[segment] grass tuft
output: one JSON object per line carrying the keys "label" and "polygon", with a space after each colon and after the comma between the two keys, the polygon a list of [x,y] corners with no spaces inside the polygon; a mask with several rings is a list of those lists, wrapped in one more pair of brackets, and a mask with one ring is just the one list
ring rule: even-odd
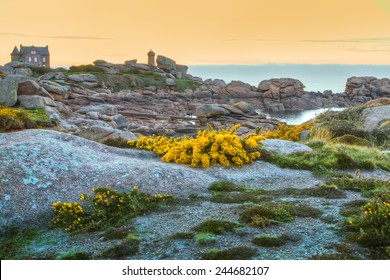
{"label": "grass tuft", "polygon": [[235,229],[239,227],[239,224],[234,222],[215,220],[208,220],[204,222],[193,228],[194,231],[206,233],[220,234],[224,234],[226,232],[231,232],[235,230]]}
{"label": "grass tuft", "polygon": [[203,254],[202,257],[203,260],[249,260],[253,258],[257,253],[255,249],[247,247],[236,247],[224,250],[212,249],[208,252]]}
{"label": "grass tuft", "polygon": [[258,246],[267,247],[279,247],[283,245],[288,241],[289,237],[287,234],[283,234],[281,235],[261,235],[255,236],[253,240],[252,239],[252,243]]}

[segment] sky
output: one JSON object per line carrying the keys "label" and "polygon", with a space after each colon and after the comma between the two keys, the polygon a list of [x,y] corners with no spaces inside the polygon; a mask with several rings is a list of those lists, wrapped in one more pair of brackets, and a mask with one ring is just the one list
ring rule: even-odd
{"label": "sky", "polygon": [[390,64],[390,0],[210,0],[187,1],[183,0],[104,0],[33,0],[0,0],[0,66],[10,61],[10,54],[15,46],[24,45],[49,46],[52,66],[67,66],[93,63],[97,58],[116,63],[122,63],[126,60],[137,59],[141,63],[146,63],[148,50],[152,49],[158,54],[173,58],[178,64],[196,65],[254,64],[275,63],[320,64]]}

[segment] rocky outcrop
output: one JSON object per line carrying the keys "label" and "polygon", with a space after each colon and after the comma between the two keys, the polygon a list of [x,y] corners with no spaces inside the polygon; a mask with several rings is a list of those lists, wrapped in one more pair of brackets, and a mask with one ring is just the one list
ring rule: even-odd
{"label": "rocky outcrop", "polygon": [[18,75],[31,76],[33,73],[31,69],[29,68],[34,67],[34,65],[26,62],[22,62],[14,61],[16,62],[11,62],[6,64],[2,67],[0,67],[0,74],[5,74],[10,75],[14,74]]}
{"label": "rocky outcrop", "polygon": [[262,81],[258,86],[259,93],[264,103],[265,109],[272,111],[299,110],[315,109],[322,108],[324,104],[322,99],[322,95],[318,93],[310,93],[304,92],[304,86],[299,80],[287,78],[283,78],[279,79],[274,79]]}
{"label": "rocky outcrop", "polygon": [[18,97],[19,103],[20,101],[20,106],[24,108],[45,108],[45,106],[50,106],[55,107],[57,106],[55,102],[51,99],[46,97],[43,97],[35,95],[30,96],[28,95],[23,95]]}
{"label": "rocky outcrop", "polygon": [[39,85],[47,91],[51,95],[53,99],[57,101],[61,101],[68,98],[70,94],[71,90],[70,86],[64,85],[66,86],[60,85],[60,84],[53,81],[45,80],[41,80],[39,83]]}
{"label": "rocky outcrop", "polygon": [[311,152],[312,148],[302,144],[286,140],[269,139],[265,139],[267,140],[262,141],[262,143],[265,149],[269,151],[285,155],[297,153],[302,152]]}
{"label": "rocky outcrop", "polygon": [[299,80],[288,78],[283,78],[279,79],[263,80],[258,86],[259,91],[261,92],[264,97],[273,99],[277,99],[281,100],[282,98],[295,95],[301,93],[303,93],[304,89],[304,85]]}
{"label": "rocky outcrop", "polygon": [[100,104],[102,105],[89,106],[81,107],[78,111],[77,109],[77,113],[84,114],[91,113],[89,112],[94,112],[106,115],[116,115],[118,112],[117,108],[113,105],[109,104]]}
{"label": "rocky outcrop", "polygon": [[97,125],[93,125],[93,126],[86,127],[82,127],[76,131],[74,135],[87,139],[94,141],[103,143],[110,139],[115,140],[123,141],[126,142],[130,140],[135,140],[138,138],[131,132],[115,129],[112,127],[106,127]]}
{"label": "rocky outcrop", "polygon": [[67,80],[73,82],[80,82],[78,83],[85,82],[89,82],[94,83],[92,82],[97,82],[96,77],[95,75],[91,74],[75,74],[67,76]]}
{"label": "rocky outcrop", "polygon": [[374,77],[352,77],[347,80],[345,92],[350,100],[356,103],[364,103],[371,100],[375,99],[379,97],[390,97],[390,79],[385,78],[383,79],[378,79]]}
{"label": "rocky outcrop", "polygon": [[390,121],[390,106],[377,106],[379,107],[375,107],[367,108],[362,111],[362,115],[364,118],[364,128],[369,132],[371,132],[379,126],[382,122],[386,120]]}
{"label": "rocky outcrop", "polygon": [[197,120],[201,126],[208,124],[216,128],[226,127],[232,125],[236,124],[240,124],[241,126],[237,133],[240,134],[244,134],[248,133],[252,130],[258,128],[268,129],[272,129],[276,126],[277,122],[271,120],[267,120],[265,116],[261,114],[257,114],[255,110],[252,106],[245,102],[240,102],[234,105],[216,104],[208,104],[202,105],[197,107],[195,115],[197,116]]}
{"label": "rocky outcrop", "polygon": [[14,81],[1,80],[0,83],[0,105],[9,106],[13,106],[16,104],[17,100],[17,83]]}
{"label": "rocky outcrop", "polygon": [[170,71],[173,70],[177,70],[176,67],[176,63],[173,59],[160,55],[158,55],[156,60],[157,64],[158,67],[164,70]]}

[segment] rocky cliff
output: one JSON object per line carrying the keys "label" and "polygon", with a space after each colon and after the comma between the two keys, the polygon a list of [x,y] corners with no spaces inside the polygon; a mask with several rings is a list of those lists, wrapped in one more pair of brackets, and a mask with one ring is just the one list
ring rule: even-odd
{"label": "rocky cliff", "polygon": [[[257,87],[238,81],[233,81],[227,84],[221,80],[202,80],[187,73],[188,67],[177,64],[174,60],[161,56],[157,60],[157,66],[137,63],[136,59],[127,61],[123,64],[114,64],[101,60],[97,60],[87,68],[75,67],[76,70],[90,69],[99,72],[89,73],[76,73],[63,69],[49,70],[43,75],[42,70],[25,63],[13,62],[0,68],[0,104],[8,106],[19,106],[27,108],[43,108],[50,118],[58,124],[61,131],[73,133],[97,141],[104,142],[110,139],[120,139],[124,141],[135,137],[133,133],[149,134],[188,135],[195,134],[198,128],[204,128],[207,123],[212,123],[215,127],[228,126],[233,123],[241,123],[243,133],[255,128],[274,128],[277,122],[256,113],[258,109],[273,111],[316,109],[326,107],[346,107],[362,103],[380,97],[390,96],[390,83],[388,79],[379,80],[372,77],[355,77],[348,79],[345,93],[333,94],[329,92],[306,92],[302,83],[296,79],[284,78],[261,81]],[[206,107],[213,112],[206,116],[199,113]],[[194,114],[199,118],[193,119]]]}

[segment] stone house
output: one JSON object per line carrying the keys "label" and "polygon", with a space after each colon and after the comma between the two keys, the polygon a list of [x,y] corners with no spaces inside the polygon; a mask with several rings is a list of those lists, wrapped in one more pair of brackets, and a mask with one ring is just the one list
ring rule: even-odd
{"label": "stone house", "polygon": [[20,61],[30,63],[37,66],[42,67],[50,67],[50,56],[48,48],[48,46],[45,47],[27,46],[20,45],[20,50],[16,47],[16,45],[11,54],[11,61]]}

